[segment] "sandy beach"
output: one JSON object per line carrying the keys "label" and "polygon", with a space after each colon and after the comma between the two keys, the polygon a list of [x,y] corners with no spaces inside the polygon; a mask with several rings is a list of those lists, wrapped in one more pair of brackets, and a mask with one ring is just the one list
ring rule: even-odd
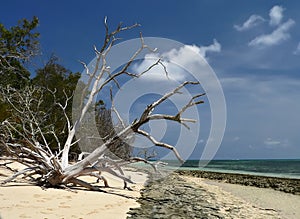
{"label": "sandy beach", "polygon": [[[136,201],[136,198],[140,196],[140,190],[143,186],[147,178],[146,174],[126,169],[124,174],[131,177],[131,178],[136,184],[129,185],[134,191],[124,190],[123,187],[123,182],[107,174],[104,174],[109,181],[110,188],[101,188],[108,193],[89,191],[87,191],[80,188],[74,190],[75,192],[58,189],[49,188],[44,190],[40,187],[31,185],[20,180],[8,184],[0,187],[0,196],[1,200],[0,205],[0,211],[1,219],[22,218],[45,218],[52,219],[62,218],[66,219],[71,218],[92,218],[103,218],[107,219],[126,218],[129,208],[140,206]],[[1,167],[1,170],[0,180],[3,180],[9,172]],[[90,181],[95,179],[89,179],[85,178]],[[103,184],[101,181],[99,185]]]}
{"label": "sandy beach", "polygon": [[[154,181],[148,185],[143,190],[141,198],[138,200],[142,207],[130,211],[131,217],[136,219],[149,218],[233,218],[239,219],[242,218],[251,218],[255,219],[260,218],[268,218],[272,219],[276,218],[297,219],[300,217],[300,195],[279,191],[269,188],[256,188],[258,187],[226,183],[216,180],[211,180],[199,177],[191,176],[188,174],[184,175],[172,174],[164,178]],[[283,184],[280,186],[289,188],[290,184]],[[264,180],[264,178],[257,178],[257,180]],[[234,177],[235,175],[229,175],[227,177]],[[281,179],[274,178],[274,181]],[[264,182],[257,182],[257,185]],[[292,185],[296,181],[291,181]],[[243,179],[246,180],[246,175]]]}
{"label": "sandy beach", "polygon": [[[138,170],[129,167],[125,169],[125,175],[129,176],[136,184],[129,185],[133,191],[123,190],[123,182],[116,178],[108,174],[103,173],[109,181],[110,188],[100,187],[108,193],[89,191],[81,188],[77,188],[72,191],[51,188],[45,189],[30,184],[19,178],[15,181],[4,186],[0,186],[0,195],[1,199],[0,208],[1,219],[14,218],[101,218],[107,219],[112,218],[185,218],[275,218],[298,219],[300,215],[300,195],[291,194],[269,188],[256,188],[258,187],[226,183],[217,180],[213,180],[182,174],[170,174],[157,180],[152,179],[146,184],[148,177],[153,177],[153,174],[148,175],[140,169]],[[0,180],[3,180],[10,172],[2,167],[0,169]],[[85,180],[92,182],[94,179],[85,177]],[[13,163],[13,167],[21,167]],[[96,185],[102,186],[102,182]]]}
{"label": "sandy beach", "polygon": [[[219,204],[224,206],[224,212],[231,206],[239,206],[240,210],[239,215],[240,218],[244,217],[247,218],[275,218],[298,219],[300,216],[300,196],[286,193],[278,191],[268,188],[258,188],[251,186],[246,186],[234,184],[224,183],[206,179],[193,177],[184,176],[183,178],[188,182],[194,183],[207,190],[215,194],[216,200],[221,203]],[[227,216],[230,218],[230,215]]]}
{"label": "sandy beach", "polygon": [[278,212],[282,218],[294,219],[298,219],[300,216],[300,196],[298,195],[289,194],[278,191],[274,191],[273,189],[252,187],[239,185],[226,183],[221,183],[213,181],[209,181],[207,182],[218,186],[224,190],[230,192],[231,194],[241,198],[248,202],[265,209],[272,209]]}

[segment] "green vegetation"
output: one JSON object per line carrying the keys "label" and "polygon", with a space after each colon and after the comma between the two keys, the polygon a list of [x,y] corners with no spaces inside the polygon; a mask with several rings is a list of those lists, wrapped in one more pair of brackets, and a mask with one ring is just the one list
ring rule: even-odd
{"label": "green vegetation", "polygon": [[25,19],[20,20],[18,25],[7,29],[4,25],[0,23],[0,74],[1,76],[0,85],[4,86],[9,85],[12,87],[19,89],[27,85],[30,79],[30,72],[24,67],[24,63],[30,60],[30,58],[36,55],[38,51],[39,41],[38,42],[39,33],[34,32],[34,30],[38,25],[39,21],[37,17],[33,17],[32,21]]}
{"label": "green vegetation", "polygon": [[[32,102],[30,106],[31,108],[39,111],[39,117],[42,128],[54,131],[58,139],[54,138],[53,134],[45,135],[47,141],[51,150],[58,151],[58,140],[62,145],[66,140],[68,134],[67,125],[67,121],[64,115],[64,111],[57,104],[65,104],[66,98],[71,97],[76,87],[80,74],[72,72],[58,62],[58,58],[53,54],[44,67],[37,69],[34,77],[30,79],[30,72],[26,69],[26,64],[30,63],[31,59],[39,53],[39,42],[38,38],[40,34],[35,31],[40,21],[34,16],[32,20],[23,19],[19,21],[18,25],[8,28],[0,23],[0,88],[2,92],[0,94],[0,122],[7,120],[17,123],[20,121],[20,113],[15,111],[7,101],[11,101],[21,109],[21,105],[26,103],[17,98],[18,91],[25,90],[35,96],[43,99],[40,103]],[[110,110],[106,109],[103,102],[101,107],[97,107],[96,111],[98,129],[101,136],[107,136],[111,137],[114,133],[114,127],[111,119]],[[129,158],[131,151],[128,145],[121,150],[117,145],[110,146],[111,151],[118,156],[125,158]],[[71,118],[72,110],[72,104],[70,100],[65,111],[68,117]],[[23,145],[26,140],[22,136],[15,134],[15,141]],[[80,153],[80,148],[76,145],[72,147],[72,155]],[[4,97],[8,91],[13,92],[17,94],[9,96],[10,100]],[[119,144],[126,144],[120,140]]]}
{"label": "green vegetation", "polygon": [[[38,40],[39,34],[32,31],[37,27],[39,21],[37,17],[35,17],[30,21],[26,19],[20,20],[18,25],[8,29],[4,25],[0,23],[0,86],[4,87],[8,86],[20,89],[27,85],[30,80],[30,72],[23,65],[33,56],[37,54],[39,42]],[[0,122],[10,116],[9,110],[9,106],[0,99]]]}

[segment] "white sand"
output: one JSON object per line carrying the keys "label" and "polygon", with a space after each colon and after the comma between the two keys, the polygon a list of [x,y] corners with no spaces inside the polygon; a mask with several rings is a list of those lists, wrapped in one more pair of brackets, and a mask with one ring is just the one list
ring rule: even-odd
{"label": "white sand", "polygon": [[[275,218],[298,219],[300,218],[300,195],[295,195],[289,194],[271,189],[253,187],[234,184],[224,183],[214,181],[200,178],[188,177],[184,176],[183,178],[189,182],[192,182],[197,184],[213,194],[219,205],[224,206],[223,213],[229,217],[227,218]],[[237,209],[235,214],[229,213],[225,213],[230,209]]]}
{"label": "white sand", "polygon": [[[88,218],[119,219],[127,217],[127,213],[131,207],[137,207],[140,205],[136,202],[136,198],[140,196],[140,191],[147,179],[147,175],[143,173],[132,171],[128,168],[124,173],[137,183],[129,186],[135,191],[124,190],[122,181],[107,174],[105,176],[109,179],[110,188],[101,188],[109,193],[105,193],[82,190],[77,190],[77,193],[59,189],[50,189],[42,190],[40,187],[29,185],[25,183],[10,183],[4,187],[0,187],[0,211],[1,219],[20,218],[84,218]],[[207,202],[211,202],[214,205],[223,206],[220,211],[228,218],[277,218],[296,219],[300,218],[300,196],[267,189],[232,184],[222,183],[205,179],[184,176],[183,178],[189,182],[197,184],[212,194],[214,198],[208,198]],[[0,167],[0,180],[4,180],[7,173],[9,172]],[[86,176],[85,180],[90,181],[95,180]],[[98,183],[101,187],[102,182]]]}
{"label": "white sand", "polygon": [[222,183],[207,181],[207,183],[214,184],[236,196],[240,197],[245,200],[252,203],[265,209],[273,209],[279,212],[280,216],[287,219],[300,219],[300,196],[273,190],[274,189],[262,188],[252,187],[226,183]]}
{"label": "white sand", "polygon": [[[123,182],[107,174],[106,177],[109,181],[110,188],[102,188],[109,193],[108,194],[99,192],[80,190],[76,193],[59,189],[49,189],[43,190],[39,187],[30,185],[23,183],[10,183],[4,187],[0,187],[0,214],[2,219],[13,218],[51,218],[55,219],[62,218],[94,218],[113,219],[126,218],[129,208],[139,206],[135,199],[140,196],[139,191],[143,186],[147,178],[146,174],[128,170],[124,173],[137,183],[129,186],[135,191],[123,190]],[[3,169],[0,169],[1,174],[7,174]],[[91,179],[84,178],[90,181],[95,179],[89,178]],[[3,175],[0,178],[4,179]],[[104,183],[100,182],[101,186]]]}

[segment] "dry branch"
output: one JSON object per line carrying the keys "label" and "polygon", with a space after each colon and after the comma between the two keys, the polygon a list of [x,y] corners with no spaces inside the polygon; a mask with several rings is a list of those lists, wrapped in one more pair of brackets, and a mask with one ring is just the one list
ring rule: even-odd
{"label": "dry branch", "polygon": [[[130,124],[126,125],[115,107],[111,90],[111,111],[115,113],[121,125],[120,129],[102,139],[104,143],[98,146],[91,152],[87,153],[83,152],[78,161],[70,164],[69,159],[71,147],[82,140],[75,138],[75,134],[81,127],[85,120],[85,118],[93,108],[93,104],[97,94],[112,82],[119,88],[118,78],[125,75],[131,78],[138,78],[158,65],[162,66],[168,78],[168,73],[160,58],[144,71],[137,73],[130,73],[129,68],[139,54],[144,50],[154,51],[146,45],[142,36],[140,34],[141,44],[139,49],[131,56],[126,64],[118,72],[111,72],[107,62],[106,58],[112,47],[118,39],[117,36],[120,32],[139,26],[138,24],[123,27],[120,23],[115,30],[110,32],[105,18],[104,22],[106,33],[103,45],[99,51],[95,46],[96,60],[95,67],[91,69],[84,63],[82,63],[88,77],[85,87],[81,91],[79,107],[76,117],[73,124],[66,110],[69,104],[71,104],[72,96],[68,96],[65,92],[65,103],[56,102],[56,92],[33,87],[29,87],[22,91],[17,90],[10,88],[1,88],[1,94],[4,98],[12,107],[16,116],[14,119],[8,119],[1,123],[0,129],[3,134],[0,137],[0,143],[5,149],[9,156],[8,160],[16,161],[28,167],[18,172],[2,183],[7,183],[22,175],[28,177],[36,174],[38,183],[47,186],[68,186],[72,184],[78,185],[91,190],[102,191],[97,187],[77,178],[85,175],[94,177],[98,180],[103,180],[105,185],[108,186],[108,181],[99,173],[107,172],[119,178],[124,181],[124,187],[127,187],[127,183],[134,183],[124,173],[122,169],[123,166],[133,162],[142,162],[149,163],[155,170],[160,163],[153,163],[140,157],[132,157],[127,160],[114,159],[108,156],[109,146],[120,142],[120,139],[125,139],[129,136],[140,135],[150,140],[154,145],[168,149],[173,151],[178,160],[183,161],[176,148],[169,144],[157,141],[155,138],[141,128],[145,124],[152,120],[169,120],[174,121],[188,128],[187,123],[196,121],[187,118],[183,118],[182,114],[189,108],[204,102],[197,99],[205,94],[194,95],[175,115],[161,114],[153,114],[154,109],[173,96],[181,93],[180,90],[187,85],[197,85],[200,83],[188,81],[181,84],[168,93],[146,107],[141,116]],[[59,107],[65,117],[68,136],[65,141],[60,140],[53,126],[44,126],[48,114],[40,109],[44,92],[51,92],[54,98],[54,106]],[[47,139],[49,136],[57,142],[57,151],[53,151],[49,146]],[[94,136],[84,136],[91,139]]]}

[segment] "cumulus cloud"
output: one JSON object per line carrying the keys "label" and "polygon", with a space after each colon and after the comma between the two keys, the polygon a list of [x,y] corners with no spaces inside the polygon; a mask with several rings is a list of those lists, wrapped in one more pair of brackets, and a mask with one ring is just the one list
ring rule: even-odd
{"label": "cumulus cloud", "polygon": [[[162,63],[168,72],[168,77],[162,77],[166,74],[163,68],[159,65],[154,67],[148,72],[144,75],[144,79],[153,80],[158,80],[160,81],[166,79],[172,79],[178,81],[182,81],[186,79],[186,74],[184,74],[184,70],[179,68],[179,66],[184,67],[189,67],[189,69],[194,69],[195,71],[199,71],[201,66],[208,66],[207,61],[208,59],[207,54],[211,52],[217,52],[217,53],[221,51],[221,45],[215,38],[212,44],[207,46],[187,45],[182,46],[178,49],[173,49],[169,51],[165,52],[161,54],[157,53],[147,54],[142,62],[138,64],[134,65],[134,71],[138,72],[142,72],[146,70],[150,66],[154,63],[154,60],[157,60],[162,57]],[[202,59],[198,56],[194,54],[198,54],[202,56]]]}
{"label": "cumulus cloud", "polygon": [[200,46],[200,47],[196,45],[185,45],[178,50],[172,50],[167,52],[161,55],[165,58],[165,59],[176,63],[180,65],[185,66],[188,64],[194,63],[201,62],[198,57],[195,56],[195,53],[200,54],[207,62],[208,58],[207,54],[210,52],[217,52],[217,53],[221,51],[221,44],[215,39],[214,39],[212,44],[207,46]]}
{"label": "cumulus cloud", "polygon": [[253,14],[255,15],[251,15],[242,25],[234,25],[234,28],[238,31],[244,31],[256,26],[260,24],[265,21],[263,17]]}
{"label": "cumulus cloud", "polygon": [[[269,25],[272,27],[276,28],[271,33],[265,34],[260,35],[256,37],[247,44],[250,46],[257,46],[261,47],[277,45],[290,38],[290,34],[289,31],[291,27],[295,24],[294,20],[290,19],[283,23],[283,19],[284,17],[283,13],[285,9],[281,6],[275,5],[270,9],[269,14],[270,19],[269,20]],[[265,21],[265,19],[259,15],[253,14],[241,25],[234,25],[234,28],[238,31],[244,31],[254,27],[260,24]]]}
{"label": "cumulus cloud", "polygon": [[276,26],[280,24],[281,22],[282,21],[284,8],[280,6],[277,5],[271,8],[269,13],[270,19],[269,24],[272,26]]}
{"label": "cumulus cloud", "polygon": [[272,33],[268,34],[264,34],[257,37],[251,41],[250,41],[248,45],[251,46],[271,46],[279,44],[284,41],[290,38],[290,35],[288,31],[289,31],[291,27],[295,24],[295,21],[291,19],[289,19],[289,20],[282,24],[277,27]]}
{"label": "cumulus cloud", "polygon": [[221,44],[215,39],[214,38],[213,42],[214,43],[208,46],[204,46],[200,47],[198,51],[203,57],[207,59],[207,52],[221,52]]}

